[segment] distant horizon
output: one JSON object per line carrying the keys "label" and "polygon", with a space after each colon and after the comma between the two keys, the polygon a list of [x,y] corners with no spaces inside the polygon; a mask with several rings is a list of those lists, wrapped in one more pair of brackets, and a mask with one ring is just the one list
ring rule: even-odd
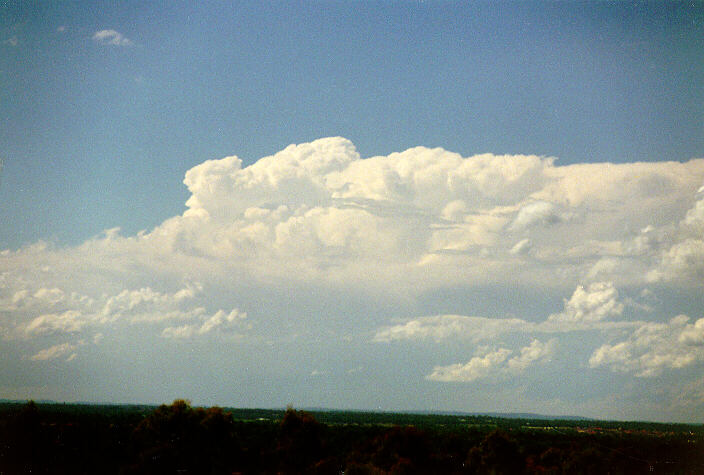
{"label": "distant horizon", "polygon": [[650,423],[668,425],[683,425],[704,426],[704,421],[698,422],[685,422],[657,420],[633,419],[629,420],[596,418],[570,414],[554,414],[535,412],[493,411],[486,412],[482,411],[454,411],[432,410],[408,410],[349,408],[341,408],[310,406],[293,406],[289,404],[283,406],[261,407],[246,407],[218,404],[201,405],[184,398],[176,398],[171,401],[158,403],[136,402],[103,402],[81,401],[61,401],[42,399],[37,400],[31,399],[8,399],[0,398],[0,403],[26,403],[33,401],[38,404],[105,406],[159,407],[163,405],[167,406],[178,400],[185,400],[194,407],[198,408],[219,407],[223,409],[234,409],[248,411],[280,411],[284,412],[289,408],[299,411],[314,412],[342,412],[384,414],[440,415],[457,416],[473,416],[494,417],[512,419],[532,419],[578,421]]}

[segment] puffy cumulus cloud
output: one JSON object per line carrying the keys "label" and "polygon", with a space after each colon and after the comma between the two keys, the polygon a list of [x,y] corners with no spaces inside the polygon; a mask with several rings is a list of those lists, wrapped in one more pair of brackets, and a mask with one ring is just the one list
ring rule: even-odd
{"label": "puffy cumulus cloud", "polygon": [[189,324],[176,327],[167,327],[162,332],[162,337],[173,338],[189,338],[194,336],[207,334],[212,332],[227,333],[233,334],[238,330],[242,330],[251,328],[251,326],[245,324],[244,321],[247,317],[246,313],[241,312],[237,309],[234,309],[228,313],[220,310],[213,315],[207,318],[200,324]]}
{"label": "puffy cumulus cloud", "polygon": [[428,339],[440,341],[452,338],[473,341],[487,340],[509,333],[562,333],[578,331],[598,330],[602,331],[617,330],[637,327],[643,323],[638,321],[605,321],[606,319],[621,316],[625,304],[619,300],[618,291],[611,282],[591,283],[586,288],[580,284],[569,299],[565,299],[563,312],[549,315],[544,321],[534,322],[516,318],[495,318],[475,316],[449,315],[440,315],[416,318],[400,323],[379,328],[373,337],[373,341],[383,343],[404,340],[421,340]]}
{"label": "puffy cumulus cloud", "polygon": [[678,337],[678,341],[685,344],[696,346],[704,345],[704,318],[700,318],[702,319],[697,320],[694,325],[689,326],[682,331]]}
{"label": "puffy cumulus cloud", "polygon": [[[183,254],[233,259],[258,274],[296,272],[299,278],[316,277],[347,283],[376,276],[382,281],[407,278],[422,274],[427,285],[470,283],[486,279],[488,267],[494,279],[531,280],[552,270],[565,278],[560,281],[585,277],[644,280],[644,272],[659,259],[654,245],[677,238],[668,234],[666,216],[684,218],[688,199],[704,177],[704,160],[681,163],[592,164],[558,167],[550,157],[478,155],[466,158],[446,150],[417,147],[399,153],[362,159],[350,141],[336,136],[290,147],[245,167],[237,157],[206,161],[187,172],[185,182],[191,193],[184,215],[167,221],[143,239],[163,242],[163,247]],[[525,270],[515,271],[515,258],[521,258]],[[628,229],[650,230],[635,238]],[[595,265],[610,259],[611,266]],[[555,280],[540,283],[553,286]]]}
{"label": "puffy cumulus cloud", "polygon": [[704,240],[689,238],[681,242],[675,244],[663,253],[661,262],[659,266],[651,271],[648,276],[651,281],[678,281],[687,284],[693,284],[699,286],[704,280]]}
{"label": "puffy cumulus cloud", "polygon": [[66,361],[70,361],[74,359],[76,354],[72,352],[79,346],[69,343],[64,343],[62,344],[58,344],[42,350],[33,355],[30,359],[34,361],[44,361],[56,359],[64,356],[70,354]]}
{"label": "puffy cumulus cloud", "polygon": [[660,262],[647,275],[648,280],[655,282],[663,281],[680,283],[689,286],[700,286],[704,279],[704,185],[696,191],[696,200],[681,221],[675,225],[658,228],[648,227],[643,232],[646,236],[636,243],[643,248],[653,248],[659,250]]}
{"label": "puffy cumulus cloud", "polygon": [[555,338],[545,343],[535,339],[529,345],[520,349],[519,354],[509,359],[508,357],[515,352],[505,348],[500,348],[496,350],[484,350],[478,355],[471,358],[468,362],[463,364],[459,363],[446,366],[436,366],[426,379],[442,382],[470,382],[482,378],[493,376],[501,376],[509,374],[520,374],[530,366],[540,363],[548,362],[553,354],[556,346]]}
{"label": "puffy cumulus cloud", "polygon": [[501,348],[497,350],[487,352],[481,356],[476,356],[472,358],[465,364],[454,364],[446,366],[438,366],[434,367],[432,373],[425,378],[433,381],[446,382],[469,382],[489,376],[500,364],[506,361],[507,357],[511,354],[511,350]]}
{"label": "puffy cumulus cloud", "polygon": [[607,318],[620,315],[623,311],[624,306],[618,299],[618,292],[612,282],[600,282],[589,284],[586,288],[581,285],[577,287],[570,299],[565,301],[565,307],[562,313],[550,315],[548,320],[552,322],[584,323],[601,321]]}
{"label": "puffy cumulus cloud", "polygon": [[524,347],[520,350],[520,354],[508,360],[507,364],[509,369],[514,371],[521,372],[531,365],[538,362],[548,362],[553,355],[558,342],[554,338],[544,343],[536,339],[531,342],[529,346]]}
{"label": "puffy cumulus cloud", "polygon": [[616,372],[632,373],[639,377],[651,377],[660,375],[665,370],[683,368],[704,361],[704,317],[693,324],[689,323],[689,317],[680,315],[665,323],[645,323],[635,330],[628,339],[614,344],[605,344],[595,350],[589,361],[591,368],[606,367]]}
{"label": "puffy cumulus cloud", "polygon": [[536,201],[521,207],[509,227],[510,231],[519,231],[534,226],[547,226],[559,223],[566,219],[554,203],[543,201]]}
{"label": "puffy cumulus cloud", "polygon": [[[216,330],[221,333],[241,332],[251,328],[244,321],[246,314],[236,309],[229,312],[218,310],[211,314],[199,300],[204,289],[201,283],[189,283],[169,292],[159,291],[149,286],[98,294],[90,296],[57,287],[46,286],[46,282],[31,282],[15,272],[3,272],[0,281],[0,332],[5,339],[24,340],[61,336],[65,338],[74,337],[76,341],[68,342],[63,346],[57,346],[35,355],[34,360],[46,360],[61,356],[60,350],[73,344],[71,351],[75,350],[87,331],[93,332],[93,343],[98,344],[102,338],[102,329],[130,325],[139,325],[146,331],[155,331],[166,336],[180,336],[210,333]],[[173,326],[173,322],[185,322],[181,327]]]}
{"label": "puffy cumulus cloud", "polygon": [[114,30],[110,29],[97,31],[93,34],[92,39],[97,42],[103,44],[117,46],[129,46],[133,45],[133,42],[122,34]]}
{"label": "puffy cumulus cloud", "polygon": [[168,319],[185,318],[202,313],[204,310],[199,307],[183,310],[183,303],[193,298],[198,293],[202,291],[202,286],[198,284],[187,286],[173,293],[165,293],[156,291],[149,287],[132,290],[125,289],[116,295],[105,298],[102,307],[99,312],[100,321],[112,321],[123,318],[127,318],[133,321],[163,320]]}
{"label": "puffy cumulus cloud", "polygon": [[[42,244],[0,254],[3,264],[37,274],[40,266],[84,275],[87,285],[114,285],[115,279],[135,280],[130,289],[155,284],[140,278],[156,273],[170,279],[187,269],[197,280],[222,280],[234,275],[261,282],[308,282],[408,294],[409,285],[418,290],[491,282],[566,287],[590,280],[638,283],[662,260],[661,249],[671,250],[670,268],[695,259],[699,249],[668,229],[694,225],[698,215],[692,199],[704,179],[704,160],[675,163],[598,164],[557,166],[551,157],[485,154],[466,157],[443,149],[418,147],[390,155],[361,158],[350,141],[338,136],[288,147],[247,166],[236,156],[206,161],[187,171],[184,181],[190,193],[185,213],[168,219],[149,232],[126,237],[111,229],[75,248],[57,249]],[[642,236],[633,230],[652,229]]]}
{"label": "puffy cumulus cloud", "polygon": [[29,336],[58,333],[78,333],[86,323],[81,317],[81,313],[74,310],[68,310],[60,314],[45,314],[35,318],[25,327],[25,331]]}

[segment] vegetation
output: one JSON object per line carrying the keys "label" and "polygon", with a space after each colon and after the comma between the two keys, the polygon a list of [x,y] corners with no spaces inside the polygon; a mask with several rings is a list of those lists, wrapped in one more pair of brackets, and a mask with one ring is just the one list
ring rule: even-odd
{"label": "vegetation", "polygon": [[704,425],[574,420],[514,419],[486,416],[382,413],[339,411],[315,411],[202,408],[192,407],[188,401],[176,400],[172,404],[159,406],[13,403],[0,403],[0,474],[38,473],[65,474],[97,473],[112,474],[205,474],[257,473],[372,474],[553,474],[704,473]]}

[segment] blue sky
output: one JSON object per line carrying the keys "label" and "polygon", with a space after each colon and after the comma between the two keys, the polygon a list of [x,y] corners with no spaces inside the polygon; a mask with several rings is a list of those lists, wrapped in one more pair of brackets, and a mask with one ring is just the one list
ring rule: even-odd
{"label": "blue sky", "polygon": [[[698,345],[702,314],[701,192],[704,148],[704,7],[701,3],[449,2],[162,2],[3,3],[0,7],[0,220],[1,330],[7,344],[1,355],[13,370],[0,381],[0,396],[163,402],[173,396],[209,403],[271,406],[288,404],[397,409],[531,410],[630,417],[704,420],[703,352]],[[232,379],[250,377],[247,396],[233,397],[218,385],[218,371],[232,361]],[[682,342],[681,353],[648,354],[641,336],[652,333],[665,348]],[[117,355],[130,354],[125,345],[136,351],[93,389],[89,383]],[[489,396],[498,388],[521,387],[522,401],[496,401]],[[145,389],[140,383],[152,371],[166,376],[161,390]],[[693,394],[681,408],[668,398],[668,386]],[[196,355],[180,375],[175,358],[184,350]],[[639,387],[660,387],[652,400],[640,401]],[[71,393],[57,383],[64,377],[83,382]],[[263,344],[266,350],[256,378],[250,371]],[[569,356],[570,341],[588,341],[591,345]],[[476,333],[494,323],[476,318],[500,320],[501,329]],[[468,388],[477,389],[475,399],[463,401]],[[554,379],[573,382],[555,390]],[[155,353],[168,356],[154,368]]]}
{"label": "blue sky", "polygon": [[[702,152],[704,93],[698,85],[704,72],[701,5],[522,3],[324,3],[199,3],[101,3],[8,3],[2,9],[1,31],[4,43],[1,56],[3,125],[0,140],[5,164],[1,200],[12,205],[3,207],[0,245],[13,248],[43,237],[74,244],[108,227],[119,226],[132,232],[153,227],[166,217],[181,212],[186,193],[180,183],[184,171],[203,160],[236,153],[248,163],[291,144],[339,134],[353,141],[363,156],[386,154],[418,145],[442,147],[466,155],[478,153],[528,153],[559,157],[560,162],[686,160]],[[113,28],[131,41],[131,46],[111,48],[92,40],[93,33]]]}

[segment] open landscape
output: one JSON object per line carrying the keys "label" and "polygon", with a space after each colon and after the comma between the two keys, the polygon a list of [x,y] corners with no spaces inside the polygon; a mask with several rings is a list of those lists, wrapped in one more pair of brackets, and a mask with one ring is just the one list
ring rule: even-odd
{"label": "open landscape", "polygon": [[107,405],[16,402],[0,402],[0,473],[105,474],[260,474],[272,473],[361,474],[602,474],[660,473],[695,474],[704,472],[704,425],[592,420],[525,415],[519,418],[497,415],[393,413],[354,411],[275,409],[198,408],[181,399],[167,405]]}

